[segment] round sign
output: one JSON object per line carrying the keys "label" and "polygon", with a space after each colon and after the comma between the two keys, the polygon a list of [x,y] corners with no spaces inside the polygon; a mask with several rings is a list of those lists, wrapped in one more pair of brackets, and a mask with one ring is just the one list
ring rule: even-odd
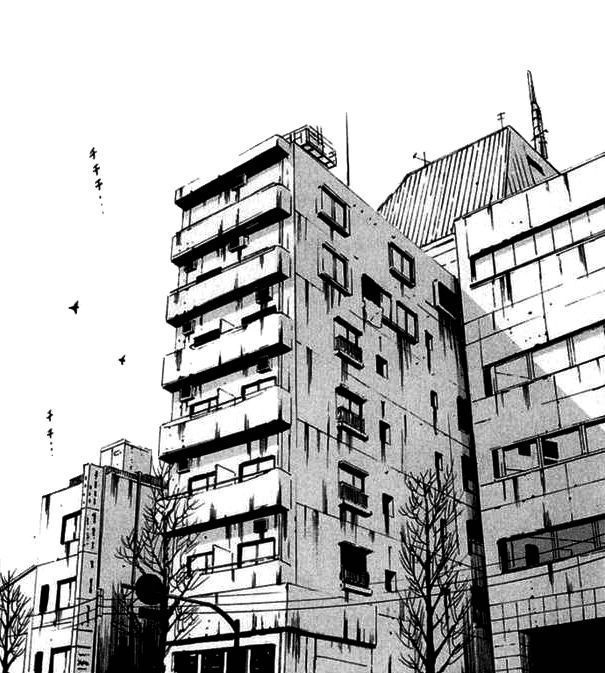
{"label": "round sign", "polygon": [[160,603],[166,596],[166,590],[160,577],[151,573],[147,573],[140,576],[137,580],[135,586],[135,594],[140,601],[148,605],[152,605]]}

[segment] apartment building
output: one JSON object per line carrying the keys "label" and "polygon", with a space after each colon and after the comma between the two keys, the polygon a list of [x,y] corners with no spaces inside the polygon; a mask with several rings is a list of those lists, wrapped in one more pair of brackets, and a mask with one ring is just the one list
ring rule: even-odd
{"label": "apartment building", "polygon": [[557,170],[511,126],[507,126],[407,173],[397,188],[387,197],[378,210],[392,224],[454,275],[458,273],[454,224],[459,217],[524,190],[558,174]]}
{"label": "apartment building", "polygon": [[130,622],[125,618],[122,585],[132,586],[134,570],[115,556],[123,535],[128,535],[136,524],[154,481],[151,475],[151,454],[149,449],[136,446],[125,440],[121,440],[101,449],[99,464],[85,464],[81,473],[70,480],[66,487],[43,496],[37,547],[39,551],[25,664],[25,670],[34,673],[104,673],[138,670],[124,652],[138,654],[140,663],[144,663],[140,649],[142,634],[149,634],[153,626],[135,618]]}
{"label": "apartment building", "polygon": [[483,556],[477,502],[456,279],[384,219],[332,173],[336,154],[319,130],[305,127],[285,136],[275,136],[255,146],[221,174],[208,181],[196,181],[177,190],[175,200],[182,213],[182,226],[173,239],[172,260],[178,268],[178,286],[168,297],[167,320],[175,329],[175,349],[164,361],[163,386],[172,393],[172,417],[160,430],[160,458],[172,464],[179,489],[199,503],[185,533],[198,535],[198,550],[182,562],[205,577],[195,596],[214,603],[240,621],[239,647],[234,648],[234,634],[220,615],[203,608],[190,636],[173,643],[167,669],[180,673],[239,671],[252,673],[308,671],[338,673],[352,670],[390,673],[399,669],[399,591],[405,588],[398,558],[404,473],[452,465],[460,495],[459,539],[464,568],[473,569],[474,601],[465,657],[453,670],[490,670],[489,645],[481,599]]}
{"label": "apartment building", "polygon": [[601,669],[601,639],[605,626],[605,453],[605,156],[600,156],[537,185],[459,219],[456,230],[472,410],[477,456],[496,671],[534,673]]}

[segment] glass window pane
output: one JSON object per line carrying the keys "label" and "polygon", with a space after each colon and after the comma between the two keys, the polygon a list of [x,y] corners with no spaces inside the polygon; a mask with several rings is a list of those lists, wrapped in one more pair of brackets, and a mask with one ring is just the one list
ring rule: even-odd
{"label": "glass window pane", "polygon": [[602,326],[586,331],[573,337],[573,343],[575,356],[575,360],[577,364],[583,363],[605,354],[605,332]]}
{"label": "glass window pane", "polygon": [[496,273],[509,269],[514,267],[514,261],[513,254],[512,245],[508,245],[503,248],[495,251],[494,252],[494,257],[495,269]]}
{"label": "glass window pane", "polygon": [[535,441],[528,441],[503,450],[504,474],[510,475],[538,467],[539,463],[538,458],[537,445]]}
{"label": "glass window pane", "polygon": [[582,524],[576,524],[565,529],[557,530],[556,535],[558,546],[559,558],[565,558],[581,554],[595,550],[595,537],[592,522]]}
{"label": "glass window pane", "polygon": [[570,225],[568,220],[556,224],[553,228],[553,235],[555,248],[559,249],[568,245],[572,243]]}
{"label": "glass window pane", "polygon": [[570,366],[566,340],[543,348],[533,354],[534,370],[534,374],[536,378],[542,376],[565,369]]}
{"label": "glass window pane", "polygon": [[587,444],[589,453],[605,449],[605,423],[596,423],[598,424],[593,424],[586,427]]}
{"label": "glass window pane", "polygon": [[533,236],[530,236],[514,243],[515,258],[516,264],[520,264],[536,257],[536,250]]}
{"label": "glass window pane", "polygon": [[552,232],[550,228],[534,234],[536,246],[537,253],[539,256],[542,255],[547,254],[553,251],[553,243]]}
{"label": "glass window pane", "polygon": [[553,464],[561,460],[566,460],[580,454],[581,450],[579,430],[576,429],[552,435],[542,440],[544,464]]}
{"label": "glass window pane", "polygon": [[497,365],[494,367],[494,371],[497,391],[501,391],[514,386],[525,382],[529,380],[526,354]]}
{"label": "glass window pane", "polygon": [[476,279],[480,280],[494,275],[494,266],[493,257],[491,253],[480,257],[475,260],[475,271]]}

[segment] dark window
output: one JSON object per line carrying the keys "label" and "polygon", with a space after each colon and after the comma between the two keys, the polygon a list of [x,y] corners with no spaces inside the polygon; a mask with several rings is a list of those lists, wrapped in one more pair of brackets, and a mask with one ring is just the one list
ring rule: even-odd
{"label": "dark window", "polygon": [[474,464],[470,456],[464,455],[461,456],[462,478],[463,486],[464,490],[471,492],[475,491],[475,471]]}
{"label": "dark window", "polygon": [[[201,670],[207,673],[223,673],[224,666],[225,650],[218,649],[216,650],[208,650],[202,651],[201,656],[202,661],[201,664]],[[189,670],[184,670],[184,673],[189,673]]]}
{"label": "dark window", "polygon": [[338,353],[345,356],[356,364],[362,363],[363,359],[363,352],[359,343],[360,331],[353,327],[341,318],[334,319],[334,350]]}
{"label": "dark window", "polygon": [[469,434],[472,427],[472,422],[469,401],[461,396],[457,396],[457,403],[458,429]]}
{"label": "dark window", "polygon": [[368,276],[364,274],[361,279],[362,297],[364,300],[369,301],[378,306],[382,306],[382,297],[384,292],[380,285]]}
{"label": "dark window", "polygon": [[435,452],[434,457],[435,466],[435,470],[437,478],[438,483],[440,483],[440,477],[443,470],[443,454],[439,452]]}
{"label": "dark window", "polygon": [[259,645],[250,647],[250,673],[273,673],[274,669],[275,651],[275,645]]}
{"label": "dark window", "polygon": [[439,281],[435,281],[434,290],[434,298],[437,308],[442,310],[454,317],[458,317],[459,313],[459,305],[458,298],[455,292],[450,289],[444,284]]}
{"label": "dark window", "polygon": [[343,256],[339,254],[325,244],[321,249],[320,268],[320,275],[339,287],[348,292],[350,288],[350,278],[348,260]]}
{"label": "dark window", "polygon": [[352,586],[367,589],[370,585],[370,579],[367,570],[367,555],[371,552],[369,550],[347,542],[340,542],[341,558],[341,570],[340,577],[343,583],[349,588]]}
{"label": "dark window", "polygon": [[384,378],[388,378],[388,361],[380,355],[376,355],[376,371],[380,376]]}
{"label": "dark window", "polygon": [[425,343],[426,355],[427,369],[430,373],[432,370],[432,355],[434,346],[433,341],[433,336],[427,331],[425,331]]}
{"label": "dark window", "polygon": [[42,651],[38,651],[35,655],[34,660],[34,673],[42,673],[43,667],[43,653]]}
{"label": "dark window", "polygon": [[415,284],[415,267],[414,258],[410,255],[393,244],[389,242],[389,264],[391,273],[410,287]]}
{"label": "dark window", "polygon": [[385,446],[391,444],[391,426],[386,422],[381,420],[379,423],[379,436],[381,445]]}
{"label": "dark window", "polygon": [[382,493],[382,506],[385,529],[385,532],[388,536],[390,533],[390,520],[395,516],[394,507],[394,499],[390,494]]}
{"label": "dark window", "polygon": [[[173,669],[174,673],[197,673],[197,660],[198,656],[196,653],[182,652],[178,652],[173,655]],[[207,671],[211,669],[203,669]],[[222,673],[221,669],[220,673]]]}
{"label": "dark window", "polygon": [[540,551],[537,545],[529,543],[525,545],[525,563],[526,567],[532,567],[540,564]]}
{"label": "dark window", "polygon": [[45,614],[48,608],[49,596],[49,584],[45,584],[41,586],[39,604],[39,614]]}
{"label": "dark window", "polygon": [[396,572],[391,570],[385,570],[385,592],[393,592],[397,591]]}
{"label": "dark window", "polygon": [[501,477],[500,460],[500,453],[499,449],[492,449],[492,461],[494,477],[495,479],[499,479]]}
{"label": "dark window", "polygon": [[438,408],[438,396],[436,391],[430,391],[430,402],[432,413],[432,423],[433,429],[435,434],[437,434]]}
{"label": "dark window", "polygon": [[559,446],[557,441],[551,440],[542,440],[542,449],[544,464],[546,466],[558,463],[559,457]]}

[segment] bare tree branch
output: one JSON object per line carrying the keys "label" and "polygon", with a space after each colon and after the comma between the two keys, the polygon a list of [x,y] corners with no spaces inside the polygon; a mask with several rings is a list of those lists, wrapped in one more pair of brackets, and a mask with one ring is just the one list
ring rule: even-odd
{"label": "bare tree branch", "polygon": [[30,600],[22,591],[16,580],[17,571],[9,571],[5,574],[0,572],[0,665],[2,673],[9,673],[11,666],[18,658],[24,654],[27,629],[32,612],[29,606]]}

